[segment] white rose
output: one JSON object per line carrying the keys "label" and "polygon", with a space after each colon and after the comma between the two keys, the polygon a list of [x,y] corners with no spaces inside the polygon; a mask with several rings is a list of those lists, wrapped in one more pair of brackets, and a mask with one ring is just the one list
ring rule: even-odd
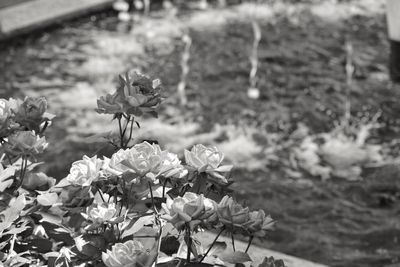
{"label": "white rose", "polygon": [[83,159],[73,163],[69,175],[65,178],[71,185],[88,186],[99,177],[100,173],[100,169],[102,166],[102,161],[95,156],[91,158],[88,157],[83,155]]}
{"label": "white rose", "polygon": [[215,146],[211,146],[207,147],[201,144],[196,144],[190,151],[186,150],[184,151],[185,159],[186,163],[190,166],[194,168],[199,172],[205,172],[209,174],[213,177],[225,183],[227,182],[226,178],[220,173],[222,173],[231,171],[233,165],[228,165],[220,166],[224,158],[223,153],[218,150]]}

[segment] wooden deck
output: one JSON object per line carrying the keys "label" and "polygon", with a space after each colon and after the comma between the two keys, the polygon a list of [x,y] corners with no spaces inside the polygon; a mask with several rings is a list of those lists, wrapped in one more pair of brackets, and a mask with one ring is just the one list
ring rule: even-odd
{"label": "wooden deck", "polygon": [[35,28],[41,27],[58,22],[61,20],[77,16],[89,12],[111,6],[114,0],[0,0],[0,39],[20,33],[28,31]]}

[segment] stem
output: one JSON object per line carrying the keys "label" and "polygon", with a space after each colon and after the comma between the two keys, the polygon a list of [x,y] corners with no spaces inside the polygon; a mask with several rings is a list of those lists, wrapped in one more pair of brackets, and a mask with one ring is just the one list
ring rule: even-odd
{"label": "stem", "polygon": [[129,138],[128,138],[126,146],[127,145],[128,145],[132,137],[133,129],[134,118],[132,118],[130,128]]}
{"label": "stem", "polygon": [[236,251],[235,246],[235,244],[234,235],[232,231],[231,236],[232,246],[234,253]]}
{"label": "stem", "polygon": [[103,202],[106,202],[101,191],[98,187],[96,187],[97,191],[98,191],[101,198]]}
{"label": "stem", "polygon": [[44,132],[47,128],[49,124],[49,122],[47,121],[45,121],[44,125],[39,134],[40,134],[40,135],[44,133]]}
{"label": "stem", "polygon": [[187,252],[187,260],[186,258],[187,263],[190,263],[190,258],[191,250],[192,240],[190,234],[190,227],[188,223],[186,223],[186,236]]}
{"label": "stem", "polygon": [[150,191],[152,206],[155,213],[156,214],[158,214],[158,212],[155,205],[154,200],[153,192],[152,189],[151,184],[149,181],[148,183]]}
{"label": "stem", "polygon": [[125,136],[126,131],[131,118],[129,115],[126,119],[126,121],[123,132],[123,136]]}
{"label": "stem", "polygon": [[22,185],[25,175],[27,167],[27,160],[28,162],[27,156],[23,155],[21,159],[21,163],[20,176],[20,182],[18,187],[22,186]]}
{"label": "stem", "polygon": [[245,253],[247,253],[250,247],[254,237],[253,235],[251,236],[250,236],[247,247],[246,248]]}
{"label": "stem", "polygon": [[10,259],[11,258],[13,254],[12,252],[14,252],[14,247],[16,239],[16,234],[14,234],[11,241],[10,245],[9,254],[7,257],[7,259]]}
{"label": "stem", "polygon": [[122,148],[124,147],[123,140],[123,132],[121,122],[121,117],[118,117],[118,121],[120,134],[120,147]]}
{"label": "stem", "polygon": [[219,232],[215,238],[206,252],[201,259],[199,263],[201,263],[206,257],[211,250],[214,245],[219,237],[225,229],[225,227],[222,227],[221,231]]}
{"label": "stem", "polygon": [[165,195],[165,190],[167,183],[169,180],[169,178],[166,178],[163,184],[162,198],[164,199]]}

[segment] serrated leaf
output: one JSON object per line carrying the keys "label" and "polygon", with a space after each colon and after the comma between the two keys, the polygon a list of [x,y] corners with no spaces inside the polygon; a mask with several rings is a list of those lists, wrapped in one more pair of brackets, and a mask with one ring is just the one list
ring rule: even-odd
{"label": "serrated leaf", "polygon": [[233,252],[225,252],[218,257],[222,260],[222,261],[227,262],[232,264],[248,262],[248,261],[252,261],[252,260],[248,254],[244,252],[240,251],[237,251]]}

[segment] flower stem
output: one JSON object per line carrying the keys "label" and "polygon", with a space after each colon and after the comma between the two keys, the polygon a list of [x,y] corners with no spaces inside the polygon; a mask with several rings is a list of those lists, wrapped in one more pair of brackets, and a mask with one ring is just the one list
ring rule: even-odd
{"label": "flower stem", "polygon": [[206,252],[201,259],[199,263],[200,263],[206,258],[208,254],[211,250],[212,248],[215,244],[217,240],[222,233],[225,229],[225,227],[222,227],[220,232],[219,232],[215,238]]}
{"label": "flower stem", "polygon": [[162,196],[163,200],[165,196],[165,190],[167,183],[169,180],[169,178],[166,178],[163,184]]}
{"label": "flower stem", "polygon": [[151,199],[152,205],[152,207],[155,213],[157,213],[156,207],[155,206],[153,193],[152,189],[151,184],[149,181],[148,184],[150,192]]}
{"label": "flower stem", "polygon": [[22,186],[23,181],[26,173],[28,157],[25,155],[23,155],[21,159],[21,164],[20,175],[19,179],[20,178],[19,186],[18,187]]}
{"label": "flower stem", "polygon": [[[130,130],[129,137],[127,141],[126,145],[128,145],[132,138],[133,129],[134,117],[132,117],[130,126]],[[128,121],[129,123],[129,120]]]}
{"label": "flower stem", "polygon": [[101,191],[97,186],[96,188],[103,202],[106,202],[103,195]]}
{"label": "flower stem", "polygon": [[250,247],[254,237],[253,235],[251,236],[250,236],[247,247],[246,248],[245,253],[247,253]]}
{"label": "flower stem", "polygon": [[122,128],[121,121],[121,117],[118,117],[119,130],[120,134],[120,146],[123,150],[124,146],[124,144],[123,140],[124,134]]}
{"label": "flower stem", "polygon": [[191,249],[192,241],[190,233],[190,227],[188,223],[186,225],[186,237],[185,239],[187,247],[187,257],[186,259],[188,265],[190,263],[190,259]]}

